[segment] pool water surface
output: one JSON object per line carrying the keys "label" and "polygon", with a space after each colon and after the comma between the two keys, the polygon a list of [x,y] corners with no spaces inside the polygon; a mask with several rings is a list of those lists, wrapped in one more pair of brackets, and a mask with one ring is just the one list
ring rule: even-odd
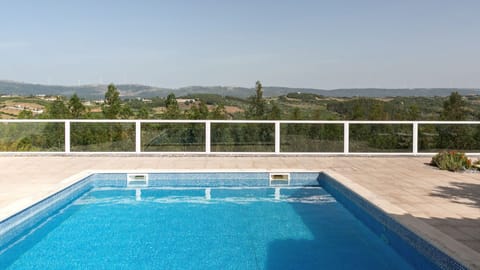
{"label": "pool water surface", "polygon": [[414,269],[391,248],[387,241],[376,235],[321,187],[309,187],[281,188],[263,187],[259,188],[147,188],[140,189],[116,188],[93,188],[49,218],[36,226],[0,254],[0,269],[14,269],[323,269]]}

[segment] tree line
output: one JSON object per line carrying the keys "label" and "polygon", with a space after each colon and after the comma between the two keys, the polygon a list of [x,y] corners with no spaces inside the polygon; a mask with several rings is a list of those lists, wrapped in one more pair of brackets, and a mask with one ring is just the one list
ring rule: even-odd
{"label": "tree line", "polygon": [[[219,119],[280,120],[284,119],[299,120],[305,119],[316,120],[332,119],[351,120],[423,120],[426,109],[406,100],[391,102],[370,98],[360,98],[328,102],[325,107],[330,114],[326,118],[323,111],[315,110],[308,113],[299,106],[287,109],[281,105],[282,99],[293,99],[300,100],[302,104],[314,103],[316,96],[312,94],[292,93],[276,101],[264,99],[262,83],[258,80],[255,85],[255,93],[245,101],[244,112],[240,115],[233,115],[226,112],[225,105],[218,101],[209,104],[201,99],[185,110],[181,110],[174,93],[168,95],[166,99],[157,99],[152,102],[163,107],[163,113],[154,116],[152,109],[143,102],[134,100],[122,101],[118,89],[112,84],[108,85],[100,113],[94,113],[84,106],[76,93],[67,100],[62,96],[47,105],[46,113],[38,117],[44,119],[152,119]],[[133,151],[135,146],[135,125],[130,123],[74,123],[71,127],[71,141],[72,151]],[[62,123],[11,123],[0,128],[0,151],[63,151],[64,139],[64,128]],[[343,152],[343,125],[333,124],[281,124],[281,152]],[[171,124],[143,123],[141,133],[144,151],[205,151],[205,127],[203,123]],[[270,152],[274,151],[274,126],[270,124],[227,124],[213,123],[211,141],[213,151],[227,151]],[[412,151],[412,125],[367,125],[351,124],[350,129],[350,150],[359,152],[378,151]],[[480,149],[480,130],[477,126],[459,125],[422,125],[420,129],[419,148],[435,151],[442,149]],[[438,118],[429,120],[448,120],[455,121],[472,120],[476,117],[468,107],[465,98],[454,91],[441,105],[441,111]],[[34,118],[30,111],[21,111],[19,118],[25,119]]]}

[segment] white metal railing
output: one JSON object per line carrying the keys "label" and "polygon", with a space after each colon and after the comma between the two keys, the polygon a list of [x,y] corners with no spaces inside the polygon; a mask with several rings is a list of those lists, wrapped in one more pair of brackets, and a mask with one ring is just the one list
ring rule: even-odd
{"label": "white metal railing", "polygon": [[[20,119],[10,120],[0,120],[0,131],[2,127],[1,124],[10,123],[63,123],[64,127],[64,151],[50,152],[35,152],[29,151],[25,153],[33,153],[42,154],[46,153],[79,154],[96,154],[100,153],[107,154],[116,154],[120,153],[129,154],[157,154],[161,153],[170,154],[242,154],[248,155],[251,154],[260,155],[264,154],[305,155],[415,155],[433,155],[435,152],[419,152],[419,126],[424,125],[480,125],[480,121],[352,121],[330,120],[313,121],[273,120],[111,120],[103,119],[99,120],[83,119],[70,119],[66,120],[60,119],[51,120],[35,119]],[[83,151],[79,152],[71,151],[71,125],[76,123],[94,123],[98,124],[113,123],[129,123],[134,124],[135,132],[135,150],[127,152],[93,152]],[[172,124],[189,124],[193,123],[204,124],[204,144],[204,151],[198,152],[158,152],[142,151],[141,131],[143,123]],[[270,152],[236,152],[212,151],[211,124],[269,124],[273,125],[274,135],[274,151]],[[343,151],[333,152],[287,152],[281,151],[281,124],[335,124],[343,126]],[[350,151],[350,130],[351,125],[411,125],[412,137],[410,152],[354,152]],[[25,151],[3,151],[4,154],[17,154]],[[480,152],[467,152],[467,154],[476,155],[480,155]]]}

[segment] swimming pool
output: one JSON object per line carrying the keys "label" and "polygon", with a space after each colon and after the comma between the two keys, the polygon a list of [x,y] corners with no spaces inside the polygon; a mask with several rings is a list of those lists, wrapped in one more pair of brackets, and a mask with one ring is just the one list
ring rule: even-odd
{"label": "swimming pool", "polygon": [[272,181],[270,174],[261,172],[243,173],[163,173],[128,175],[124,173],[94,174],[0,223],[1,241],[0,268],[14,269],[267,269],[437,269],[444,266],[461,268],[462,266],[438,250],[429,251],[434,257],[425,256],[425,249],[433,249],[425,242],[415,239],[416,243],[424,244],[421,250],[412,247],[398,235],[399,227],[388,227],[381,222],[386,216],[367,205],[333,179],[322,173],[291,173],[288,182]]}

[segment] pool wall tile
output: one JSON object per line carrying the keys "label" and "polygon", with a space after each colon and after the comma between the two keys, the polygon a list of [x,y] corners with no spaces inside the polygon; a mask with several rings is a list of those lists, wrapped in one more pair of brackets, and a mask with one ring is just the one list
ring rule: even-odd
{"label": "pool wall tile", "polygon": [[166,187],[170,186],[185,187],[218,187],[222,186],[226,187],[259,186],[268,186],[269,173],[153,173],[149,175],[149,187]]}
{"label": "pool wall tile", "polygon": [[[219,186],[230,187],[255,186],[257,187],[269,186],[269,173],[263,172],[247,172],[201,173],[152,173],[148,174],[149,180],[149,187],[221,187]],[[95,187],[126,187],[126,173],[98,173],[90,176],[93,181]],[[291,179],[290,186],[319,186],[318,178],[320,173],[290,173]]]}
{"label": "pool wall tile", "polygon": [[125,173],[97,173],[90,176],[92,180],[95,187],[126,187],[127,183],[127,174]]}
{"label": "pool wall tile", "polygon": [[290,185],[293,186],[319,186],[319,173],[299,172],[293,172],[295,173],[290,173]]}
{"label": "pool wall tile", "polygon": [[76,199],[88,190],[92,188],[92,182],[88,177],[50,196],[39,202],[0,222],[0,250],[2,250],[11,243],[13,242],[26,231],[29,230],[52,215],[63,207]]}
{"label": "pool wall tile", "polygon": [[402,225],[380,209],[343,185],[332,177],[322,173],[319,179],[321,186],[332,195],[338,201],[382,239],[390,245],[417,269],[441,269],[464,270],[467,268],[413,232]]}

